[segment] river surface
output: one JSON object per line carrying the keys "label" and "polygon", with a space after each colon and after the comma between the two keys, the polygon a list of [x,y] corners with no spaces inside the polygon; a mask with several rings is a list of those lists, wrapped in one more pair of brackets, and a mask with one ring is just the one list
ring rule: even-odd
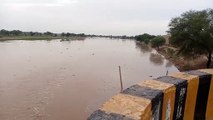
{"label": "river surface", "polygon": [[167,71],[172,72],[179,71],[170,62],[165,59],[154,50],[148,47],[135,42],[134,40],[127,40],[103,38],[88,38],[84,40],[63,41],[57,40],[47,41],[43,40],[37,41],[27,41],[17,40],[0,42],[0,120],[85,120],[93,111],[97,109],[112,96],[120,92],[120,87],[118,66],[121,66],[124,88],[126,88],[142,80],[146,80],[165,75]]}

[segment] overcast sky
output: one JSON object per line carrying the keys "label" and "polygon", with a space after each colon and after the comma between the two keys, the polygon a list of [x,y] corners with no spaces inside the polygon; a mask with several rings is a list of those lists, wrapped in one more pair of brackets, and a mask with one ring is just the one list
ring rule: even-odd
{"label": "overcast sky", "polygon": [[213,0],[0,0],[0,29],[5,29],[9,30],[18,29],[24,31],[38,31],[42,32],[46,31],[57,32],[69,32],[80,33],[93,34],[116,35],[135,35],[143,33],[148,33],[157,35],[160,34],[164,34],[168,29],[168,24],[171,18],[178,16],[183,12],[190,10],[200,10],[208,8],[213,8]]}

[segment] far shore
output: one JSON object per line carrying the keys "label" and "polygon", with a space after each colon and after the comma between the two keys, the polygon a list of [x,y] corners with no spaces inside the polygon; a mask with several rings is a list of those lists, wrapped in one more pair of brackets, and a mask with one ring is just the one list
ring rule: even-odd
{"label": "far shore", "polygon": [[2,36],[4,37],[0,37],[0,41],[15,40],[52,40],[56,39],[67,40],[82,40],[86,38],[86,37],[77,36],[65,37],[60,37],[46,36]]}

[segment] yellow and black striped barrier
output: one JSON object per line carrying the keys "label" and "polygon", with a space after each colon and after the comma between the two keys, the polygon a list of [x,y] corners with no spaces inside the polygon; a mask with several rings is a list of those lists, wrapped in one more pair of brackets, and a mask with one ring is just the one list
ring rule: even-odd
{"label": "yellow and black striped barrier", "polygon": [[122,92],[118,94],[113,97],[108,101],[98,110],[91,114],[88,120],[213,120],[213,69],[204,69],[192,71],[175,73],[170,75],[157,78],[153,80],[146,80],[136,85],[131,86]]}

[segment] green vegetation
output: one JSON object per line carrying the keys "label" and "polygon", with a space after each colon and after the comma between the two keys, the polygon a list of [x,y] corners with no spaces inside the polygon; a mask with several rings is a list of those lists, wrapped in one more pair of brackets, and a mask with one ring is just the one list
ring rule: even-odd
{"label": "green vegetation", "polygon": [[158,50],[160,46],[164,45],[166,40],[165,39],[164,37],[160,36],[156,36],[145,33],[144,34],[135,36],[136,41],[137,41],[147,44],[151,43],[151,46],[154,48],[158,48]]}
{"label": "green vegetation", "polygon": [[161,36],[158,36],[154,38],[151,40],[151,43],[152,47],[160,49],[159,48],[159,47],[165,44],[165,38]]}
{"label": "green vegetation", "polygon": [[213,48],[213,10],[211,9],[206,9],[208,10],[196,11],[189,11],[184,13],[179,17],[173,18],[170,23],[169,26],[170,28],[168,32],[171,34],[171,43],[175,46],[179,48],[179,54],[190,56],[204,55],[207,56],[208,62],[207,60],[206,67],[209,68],[211,64],[211,63]]}
{"label": "green vegetation", "polygon": [[41,32],[25,32],[18,30],[14,30],[10,31],[2,29],[1,31],[0,29],[0,40],[44,40],[59,39],[63,39],[70,40],[75,39],[84,38],[87,36],[83,33],[79,34],[71,33],[67,32],[69,33],[53,33],[48,31],[43,33]]}
{"label": "green vegetation", "polygon": [[178,17],[172,19],[169,24],[169,30],[168,32],[170,37],[168,43],[171,43],[167,45],[164,45],[166,40],[165,36],[158,36],[150,35],[146,33],[141,35],[135,36],[135,39],[140,42],[138,43],[143,43],[148,44],[157,49],[157,51],[175,64],[178,69],[182,71],[195,69],[208,68],[213,67],[212,61],[213,57],[212,52],[213,54],[213,9],[205,9],[207,10],[195,11],[188,11],[184,13]]}
{"label": "green vegetation", "polygon": [[140,42],[145,42],[143,43],[148,44],[149,43],[151,39],[155,38],[155,36],[153,35],[149,35],[151,34],[144,33],[144,34],[136,36],[135,37],[136,40]]}
{"label": "green vegetation", "polygon": [[68,33],[70,32],[64,33],[66,32],[58,33],[53,33],[48,31],[43,33],[41,32],[25,32],[18,30],[14,30],[10,31],[3,29],[1,30],[0,31],[0,41],[5,40],[44,40],[61,39],[62,41],[73,40],[82,40],[86,38],[87,37],[105,37],[113,39],[133,39],[136,37],[132,36],[125,36],[127,35],[120,36],[104,35],[97,35],[91,34],[93,35],[87,35],[83,33],[78,34],[74,33]]}

